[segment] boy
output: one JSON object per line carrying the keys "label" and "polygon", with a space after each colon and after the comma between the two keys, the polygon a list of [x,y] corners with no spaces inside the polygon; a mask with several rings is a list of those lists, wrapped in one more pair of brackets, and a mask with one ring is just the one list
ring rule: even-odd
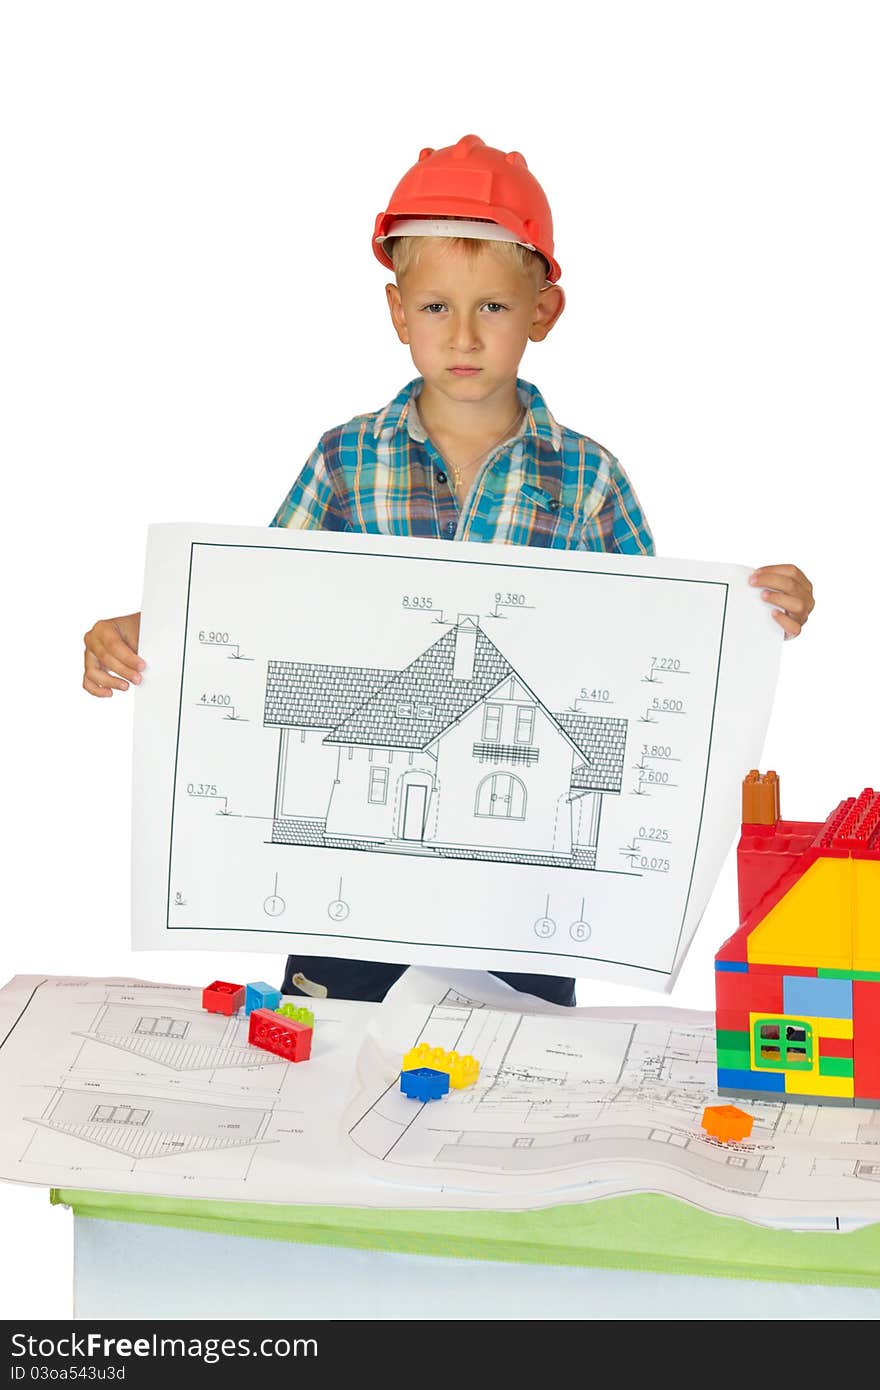
{"label": "boy", "polygon": [[[497,151],[470,134],[449,148],[422,151],[417,164],[405,174],[374,226],[373,250],[379,260],[396,273],[386,292],[393,325],[420,373],[383,410],[356,417],[324,435],[271,523],[278,526],[520,544],[652,555],[653,539],[628,479],[615,458],[597,443],[555,423],[539,391],[516,375],[527,341],[543,341],[565,309],[547,199],[519,153]],[[405,966],[309,957],[289,957],[283,991],[380,1001]],[[139,614],[98,623],[86,635],[84,688],[98,697],[140,682],[144,662],[137,657]],[[813,608],[812,587],[798,568],[768,566],[751,575],[787,636],[796,636]],[[575,1004],[574,979],[500,973],[509,984],[561,1004]]]}

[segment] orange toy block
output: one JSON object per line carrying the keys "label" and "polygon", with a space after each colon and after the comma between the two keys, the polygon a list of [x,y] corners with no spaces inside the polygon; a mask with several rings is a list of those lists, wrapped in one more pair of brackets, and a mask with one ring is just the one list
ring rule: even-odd
{"label": "orange toy block", "polygon": [[735,1106],[728,1104],[724,1105],[705,1107],[701,1123],[708,1134],[722,1142],[738,1141],[748,1137],[751,1133],[753,1125],[753,1117]]}

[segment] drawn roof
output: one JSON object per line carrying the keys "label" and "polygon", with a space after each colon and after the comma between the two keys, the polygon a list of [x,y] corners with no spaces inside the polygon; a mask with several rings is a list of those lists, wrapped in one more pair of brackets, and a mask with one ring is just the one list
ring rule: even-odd
{"label": "drawn roof", "polygon": [[566,712],[553,715],[556,721],[587,759],[587,765],[574,768],[571,783],[572,790],[591,791],[597,790],[619,792],[622,784],[627,728],[627,720],[620,718]]}
{"label": "drawn roof", "polygon": [[338,725],[325,742],[413,749],[424,749],[514,672],[511,666],[481,630],[477,628],[472,677],[468,679],[457,678],[453,675],[457,635],[455,628],[445,634]]}
{"label": "drawn roof", "polygon": [[[273,725],[328,729],[327,744],[424,750],[508,678],[522,679],[482,630],[476,629],[472,677],[465,679],[454,677],[456,629],[447,632],[401,671],[300,662],[269,661],[264,723]],[[621,791],[627,728],[626,719],[575,713],[545,712],[583,761],[572,770],[571,792]]]}
{"label": "drawn roof", "polygon": [[392,670],[273,660],[268,663],[266,698],[264,716],[264,724],[332,729],[360,704],[368,699],[382,686],[398,674]]}

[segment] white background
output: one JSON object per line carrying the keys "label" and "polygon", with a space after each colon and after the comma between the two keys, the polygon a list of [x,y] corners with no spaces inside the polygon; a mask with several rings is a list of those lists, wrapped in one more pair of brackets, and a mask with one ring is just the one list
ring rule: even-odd
{"label": "white background", "polygon": [[[0,945],[0,982],[17,973],[126,974],[185,983],[266,977],[266,956],[131,954],[128,943],[131,694],[99,702],[81,691],[82,633],[98,618],[138,608],[146,527],[152,520],[267,524],[321,432],[356,413],[381,407],[416,371],[387,320],[384,271],[369,250],[374,218],[423,145],[447,145],[472,130],[492,145],[521,150],[551,199],[568,308],[547,343],[529,346],[519,373],[539,386],[559,421],[608,445],[631,475],[663,555],[744,563],[796,562],[814,581],[818,607],[802,638],[788,644],[763,764],[781,772],[784,816],[819,820],[842,798],[878,781],[877,701],[878,385],[877,22],[873,4],[773,0],[504,4],[350,8],[210,0],[54,4],[25,0],[4,5],[0,22],[0,290],[5,632],[3,800],[6,917]],[[4,1316],[69,1316],[72,1222],[40,1190],[0,1186]],[[736,884],[730,857],[671,1002],[711,1008],[713,952],[736,925]],[[579,1003],[658,1002],[641,992],[591,984],[579,989]]]}

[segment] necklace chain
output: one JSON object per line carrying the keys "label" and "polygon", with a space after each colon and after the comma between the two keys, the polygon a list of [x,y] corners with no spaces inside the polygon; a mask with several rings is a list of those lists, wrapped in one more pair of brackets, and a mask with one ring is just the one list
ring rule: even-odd
{"label": "necklace chain", "polygon": [[501,443],[509,436],[524,414],[524,407],[520,404],[515,415],[508,425],[498,438],[472,460],[458,467],[444,456],[444,460],[453,475],[454,487],[458,490],[463,476],[469,469],[484,459]]}

